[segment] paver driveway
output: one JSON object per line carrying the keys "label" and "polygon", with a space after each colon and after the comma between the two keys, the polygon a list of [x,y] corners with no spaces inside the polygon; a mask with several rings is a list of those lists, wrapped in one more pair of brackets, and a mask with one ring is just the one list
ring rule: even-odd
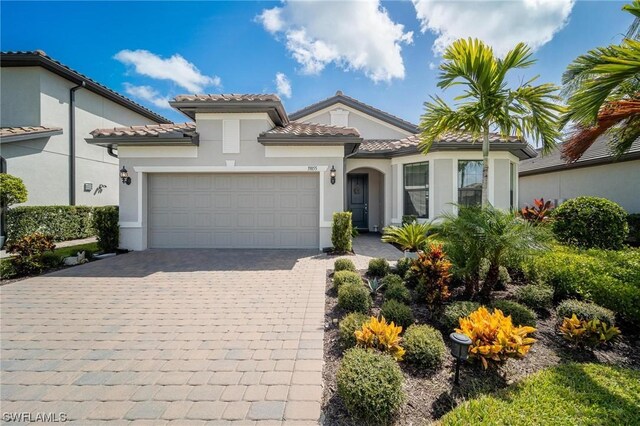
{"label": "paver driveway", "polygon": [[324,293],[327,259],[318,253],[284,250],[149,250],[111,258],[1,287],[2,375],[2,413],[63,413],[85,425],[104,420],[157,424],[166,422],[223,423],[229,420],[278,424],[285,419],[315,424],[320,416]]}

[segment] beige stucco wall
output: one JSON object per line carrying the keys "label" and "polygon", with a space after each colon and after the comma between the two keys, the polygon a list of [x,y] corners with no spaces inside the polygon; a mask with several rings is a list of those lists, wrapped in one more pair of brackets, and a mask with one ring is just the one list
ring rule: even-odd
{"label": "beige stucco wall", "polygon": [[535,198],[543,198],[551,200],[562,199],[568,199],[584,195],[603,197],[614,201],[622,206],[628,213],[640,213],[640,160],[627,161],[560,171],[519,177],[519,207],[532,203]]}

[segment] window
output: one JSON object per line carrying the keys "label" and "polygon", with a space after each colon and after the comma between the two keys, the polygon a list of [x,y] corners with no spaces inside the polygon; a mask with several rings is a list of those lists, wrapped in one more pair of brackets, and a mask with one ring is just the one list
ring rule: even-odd
{"label": "window", "polygon": [[511,162],[510,163],[510,207],[512,211],[516,208],[515,191],[517,175],[516,174],[516,164]]}
{"label": "window", "polygon": [[465,206],[480,205],[482,198],[482,176],[483,162],[480,160],[466,160],[458,162],[458,204]]}
{"label": "window", "polygon": [[429,214],[428,208],[429,192],[429,162],[423,162],[404,165],[404,215],[413,215],[419,218],[427,218]]}

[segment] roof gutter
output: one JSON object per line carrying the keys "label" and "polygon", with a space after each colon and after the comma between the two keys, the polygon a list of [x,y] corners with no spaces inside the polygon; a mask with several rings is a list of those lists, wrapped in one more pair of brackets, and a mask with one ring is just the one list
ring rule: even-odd
{"label": "roof gutter", "polygon": [[80,89],[86,86],[86,82],[82,81],[78,85],[71,88],[69,94],[70,99],[69,108],[70,108],[69,113],[69,205],[73,206],[76,205],[76,187],[75,189],[76,174],[75,133],[75,92]]}

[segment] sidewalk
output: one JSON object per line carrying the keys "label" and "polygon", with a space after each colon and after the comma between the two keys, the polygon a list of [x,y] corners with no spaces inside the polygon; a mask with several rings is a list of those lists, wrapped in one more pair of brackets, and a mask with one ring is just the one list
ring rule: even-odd
{"label": "sidewalk", "polygon": [[[61,248],[79,245],[92,243],[97,241],[96,237],[90,237],[88,238],[80,239],[64,241],[55,243],[56,248]],[[5,258],[13,257],[14,256],[8,253],[4,249],[0,251],[0,258],[4,259]]]}

